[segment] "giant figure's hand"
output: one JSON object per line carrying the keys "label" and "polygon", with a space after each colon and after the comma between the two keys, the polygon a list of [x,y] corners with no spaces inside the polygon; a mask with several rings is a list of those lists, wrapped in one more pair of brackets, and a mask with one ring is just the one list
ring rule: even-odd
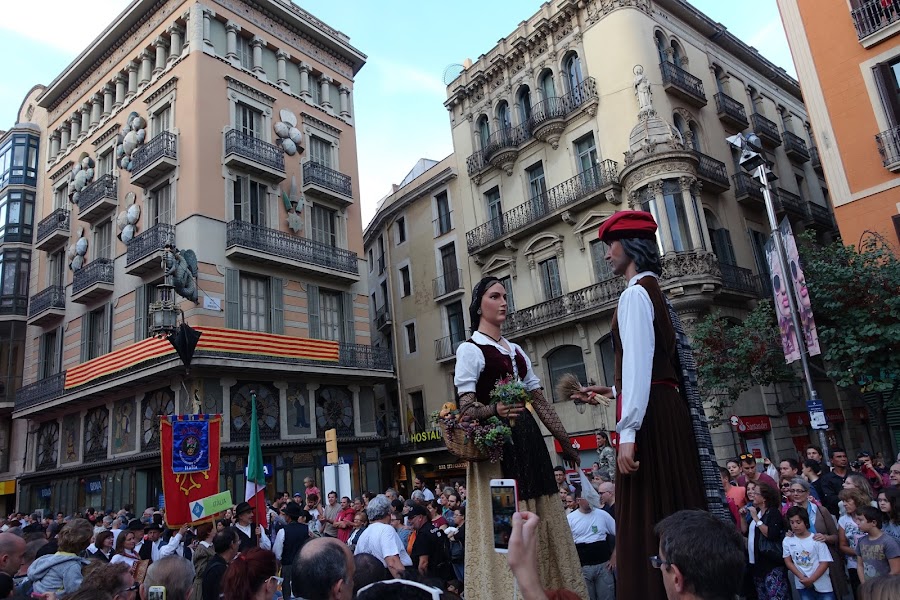
{"label": "giant figure's hand", "polygon": [[638,470],[640,463],[634,459],[635,455],[635,443],[621,443],[618,445],[617,464],[619,473],[626,475],[635,473]]}

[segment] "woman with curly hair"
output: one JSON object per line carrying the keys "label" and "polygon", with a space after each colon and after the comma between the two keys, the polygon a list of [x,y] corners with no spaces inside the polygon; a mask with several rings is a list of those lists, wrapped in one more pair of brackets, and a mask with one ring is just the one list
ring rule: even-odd
{"label": "woman with curly hair", "polygon": [[254,547],[236,557],[227,568],[222,584],[223,600],[271,600],[280,585],[280,580],[277,576],[277,562],[274,552]]}

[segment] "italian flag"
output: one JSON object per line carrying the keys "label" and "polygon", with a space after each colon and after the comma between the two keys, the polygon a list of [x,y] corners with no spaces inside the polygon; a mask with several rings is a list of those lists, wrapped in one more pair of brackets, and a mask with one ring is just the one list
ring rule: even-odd
{"label": "italian flag", "polygon": [[245,500],[254,510],[254,522],[263,528],[267,527],[265,495],[266,486],[261,444],[260,439],[257,413],[256,394],[251,393],[251,426],[249,446],[248,467],[245,495]]}

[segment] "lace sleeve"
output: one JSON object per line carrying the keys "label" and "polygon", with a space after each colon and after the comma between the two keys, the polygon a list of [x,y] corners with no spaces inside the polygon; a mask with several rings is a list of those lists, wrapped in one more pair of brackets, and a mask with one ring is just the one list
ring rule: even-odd
{"label": "lace sleeve", "polygon": [[458,404],[460,411],[463,416],[467,416],[481,420],[497,415],[495,405],[485,405],[477,401],[474,393],[469,392],[461,395]]}
{"label": "lace sleeve", "polygon": [[543,423],[560,444],[565,454],[576,454],[570,443],[567,433],[558,415],[552,406],[546,399],[543,394],[543,390],[539,388],[531,391],[531,399],[533,408]]}

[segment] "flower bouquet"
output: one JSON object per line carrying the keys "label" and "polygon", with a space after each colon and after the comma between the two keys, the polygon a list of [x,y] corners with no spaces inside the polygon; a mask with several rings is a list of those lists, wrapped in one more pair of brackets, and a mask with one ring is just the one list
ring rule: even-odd
{"label": "flower bouquet", "polygon": [[460,459],[474,461],[489,459],[493,463],[502,460],[504,443],[511,440],[511,428],[505,425],[496,417],[490,417],[483,422],[463,416],[454,403],[450,402],[444,404],[440,411],[435,411],[431,416],[431,421],[442,430],[445,443],[449,451]]}
{"label": "flower bouquet", "polygon": [[[494,403],[501,403],[510,406],[521,403],[522,404],[530,403],[530,396],[521,381],[509,375],[496,381],[494,388],[490,391],[490,397]],[[515,427],[515,417],[511,416],[509,418],[510,427]]]}

